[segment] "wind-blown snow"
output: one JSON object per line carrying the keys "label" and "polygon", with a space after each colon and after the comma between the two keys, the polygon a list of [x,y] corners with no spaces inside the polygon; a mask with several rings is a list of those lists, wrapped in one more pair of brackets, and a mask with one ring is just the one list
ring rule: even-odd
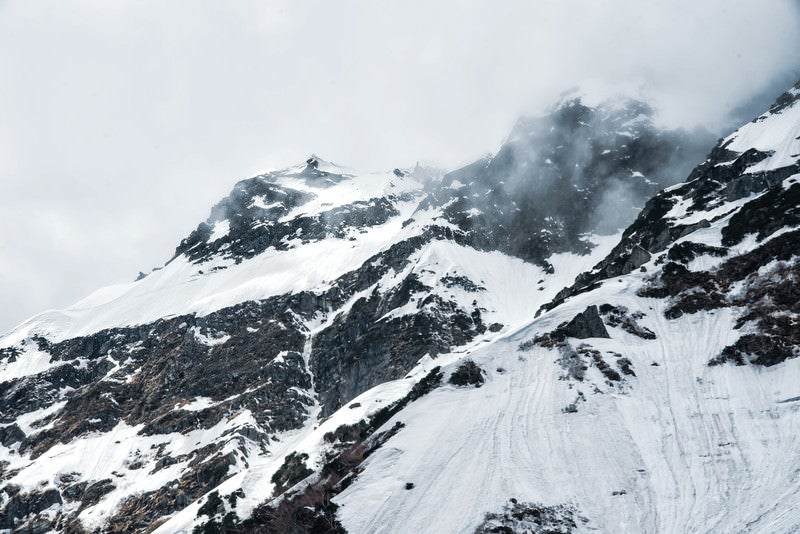
{"label": "wind-blown snow", "polygon": [[762,151],[774,153],[762,161],[748,168],[748,172],[753,173],[772,170],[793,164],[800,159],[800,99],[792,105],[776,113],[767,113],[739,129],[724,140],[723,144],[727,149],[742,152],[752,148]]}
{"label": "wind-blown snow", "polygon": [[230,221],[226,219],[216,222],[212,228],[212,232],[208,240],[209,243],[213,242],[227,236],[230,231]]}

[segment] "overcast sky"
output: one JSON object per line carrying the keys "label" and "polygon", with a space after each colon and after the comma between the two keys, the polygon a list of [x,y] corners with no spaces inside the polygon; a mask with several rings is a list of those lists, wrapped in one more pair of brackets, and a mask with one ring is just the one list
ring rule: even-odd
{"label": "overcast sky", "polygon": [[313,152],[328,160],[366,169],[389,169],[427,159],[450,169],[498,148],[519,114],[538,112],[563,90],[579,85],[623,85],[651,96],[669,125],[703,125],[722,132],[737,107],[761,107],[800,77],[800,18],[796,1],[516,1],[260,1],[256,2],[0,1],[0,332],[46,308],[65,307],[100,286],[127,281],[168,259],[181,238],[191,231],[236,181],[265,169],[291,165]]}

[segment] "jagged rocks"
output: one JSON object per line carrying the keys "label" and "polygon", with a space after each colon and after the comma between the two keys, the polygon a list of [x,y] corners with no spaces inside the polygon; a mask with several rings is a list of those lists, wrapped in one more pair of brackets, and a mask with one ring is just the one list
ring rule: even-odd
{"label": "jagged rocks", "polygon": [[589,520],[579,515],[574,507],[570,505],[564,505],[546,506],[540,503],[520,502],[512,498],[502,511],[487,513],[482,524],[475,530],[475,534],[488,534],[492,533],[511,534],[523,532],[533,534],[572,534],[580,526],[587,524]]}
{"label": "jagged rocks", "polygon": [[670,261],[638,292],[642,296],[671,299],[665,314],[666,318],[674,319],[685,315],[727,307],[735,307],[744,309],[736,325],[736,329],[746,329],[741,338],[710,360],[712,366],[728,361],[741,365],[748,363],[769,366],[798,356],[796,340],[800,334],[800,323],[797,318],[800,308],[800,291],[797,286],[800,281],[800,262],[797,244],[800,240],[800,231],[795,230],[778,235],[746,253],[732,257],[710,271],[691,271],[681,264]]}
{"label": "jagged rocks", "polygon": [[[315,337],[310,361],[323,409],[323,414],[328,415],[362,392],[381,382],[402,377],[426,354],[433,356],[469,341],[486,330],[480,311],[476,308],[469,312],[427,290],[413,277],[408,277],[397,288],[385,294],[376,292],[355,302],[349,312],[338,317],[331,326],[322,331]],[[387,313],[408,303],[418,293],[419,312],[385,319]]]}
{"label": "jagged rocks", "polygon": [[669,262],[664,265],[659,274],[651,278],[651,282],[640,289],[637,294],[644,297],[659,298],[673,297],[683,295],[680,300],[665,311],[665,316],[669,318],[676,318],[686,313],[694,313],[703,309],[713,309],[721,306],[724,299],[724,295],[711,274],[703,271],[697,272],[691,271],[684,266],[674,262]]}
{"label": "jagged rocks", "polygon": [[624,375],[631,376],[637,376],[633,369],[633,363],[627,358],[617,355],[621,357],[617,360],[617,365]]}
{"label": "jagged rocks", "polygon": [[559,347],[559,358],[557,362],[565,372],[561,379],[583,382],[586,378],[590,365],[598,369],[605,379],[606,385],[614,387],[625,381],[621,374],[636,377],[631,361],[617,353],[610,353],[617,368],[616,369],[606,360],[601,352],[585,344],[573,348],[570,344],[566,343]]}
{"label": "jagged rocks", "polygon": [[673,246],[668,250],[667,257],[670,261],[686,264],[698,257],[704,255],[710,255],[716,257],[723,257],[728,253],[727,249],[689,241],[683,241]]}
{"label": "jagged rocks", "polygon": [[[690,171],[691,162],[698,161],[713,140],[680,132],[659,131],[651,124],[652,110],[643,102],[629,101],[620,106],[587,107],[577,98],[562,101],[548,116],[521,120],[497,155],[449,173],[421,204],[421,210],[433,206],[444,206],[443,215],[448,222],[458,227],[469,245],[482,250],[498,250],[551,269],[547,257],[556,252],[587,253],[592,246],[582,237],[587,232],[611,233],[626,225],[636,217],[636,208],[660,188],[674,183]],[[628,131],[633,137],[624,137],[620,131]]]}
{"label": "jagged rocks", "polygon": [[447,275],[447,276],[441,278],[441,282],[448,288],[458,287],[469,293],[474,293],[486,291],[485,287],[476,284],[468,278],[464,276]]}
{"label": "jagged rocks", "polygon": [[464,362],[453,372],[448,380],[449,383],[458,386],[473,386],[477,388],[481,387],[485,381],[484,375],[485,373],[474,361],[470,360]]}
{"label": "jagged rocks", "polygon": [[608,332],[604,325],[597,306],[592,304],[568,322],[561,323],[557,328],[550,332],[538,336],[531,341],[522,344],[519,349],[526,350],[531,344],[538,344],[544,346],[550,347],[559,345],[568,337],[580,339],[585,339],[594,337],[603,338],[610,338]]}
{"label": "jagged rocks", "polygon": [[[774,154],[753,148],[749,148],[740,153],[727,149],[735,138],[735,134],[729,139],[720,141],[704,162],[693,170],[685,184],[665,190],[649,200],[637,218],[625,231],[619,244],[589,272],[580,275],[572,286],[558,293],[553,301],[541,307],[543,311],[551,309],[569,297],[596,287],[603,280],[628,273],[647,262],[655,254],[664,250],[677,240],[711,224],[709,218],[716,220],[735,211],[722,231],[722,245],[729,246],[740,243],[746,234],[755,233],[758,242],[782,228],[792,227],[800,222],[800,184],[788,178],[800,172],[800,161],[761,171],[751,171],[751,167],[769,158]],[[687,263],[687,255],[706,254],[721,255],[721,251],[712,249],[688,250],[688,246],[676,248],[670,260]],[[729,211],[704,218],[699,217],[705,212],[711,213],[731,202],[760,193],[757,197],[740,207],[731,204]],[[786,102],[795,103],[797,99],[793,90],[780,97]],[[765,120],[773,112],[769,112],[757,120]],[[685,217],[690,217],[692,222],[684,222]],[[698,244],[694,248],[704,248]]]}
{"label": "jagged rocks", "polygon": [[590,349],[587,347],[579,347],[578,352],[583,355],[587,355],[591,357],[596,367],[609,382],[618,382],[622,380],[621,375],[607,363],[598,350]]}
{"label": "jagged rocks", "polygon": [[[399,169],[359,199],[333,194],[320,198],[351,179],[315,157],[283,176],[275,172],[243,183],[178,247],[176,266],[187,269],[199,287],[219,268],[224,276],[247,270],[236,265],[265,252],[291,258],[304,243],[329,239],[363,251],[362,237],[376,225],[401,226],[398,216],[411,211],[410,200],[426,195],[396,241],[375,245],[378,253],[335,280],[316,280],[311,288],[198,316],[168,317],[148,324],[110,329],[55,344],[40,335],[0,352],[4,365],[37,350],[50,356],[46,371],[0,385],[4,409],[0,440],[37,462],[55,444],[93,438],[96,433],[133,430],[122,439],[153,443],[131,453],[110,475],[50,477],[70,512],[100,503],[114,486],[125,489],[137,477],[157,476],[172,479],[156,490],[128,496],[101,532],[147,531],[200,497],[197,532],[341,531],[331,499],[359,477],[365,457],[401,429],[402,408],[442,384],[443,372],[435,368],[402,399],[373,413],[365,400],[352,404],[353,397],[385,381],[401,378],[420,363],[471,341],[496,341],[500,323],[484,324],[493,315],[495,279],[461,276],[472,269],[444,266],[416,265],[439,252],[435,240],[449,240],[460,246],[508,253],[555,272],[548,258],[554,252],[586,253],[591,247],[585,232],[617,229],[648,194],[682,176],[664,176],[676,157],[686,163],[685,136],[654,130],[646,108],[630,104],[603,112],[570,100],[544,120],[522,121],[498,155],[460,170],[423,189]],[[649,202],[612,254],[558,297],[562,298],[645,266],[654,277],[631,276],[648,297],[669,299],[668,318],[748,302],[736,326],[743,334],[717,360],[772,365],[797,354],[796,259],[789,241],[765,242],[775,228],[796,224],[795,193],[783,179],[792,167],[760,173],[745,172],[778,154],[769,150],[734,151],[719,145],[688,183],[668,190]],[[590,395],[626,394],[642,360],[635,348],[658,348],[622,333],[652,341],[656,334],[640,324],[643,313],[599,302],[534,341],[558,350],[562,395],[554,406],[572,414]],[[214,491],[233,469],[246,470],[253,454],[264,454],[279,432],[313,425],[307,419],[319,399],[323,418],[345,404],[373,415],[325,434],[318,450],[302,439],[273,479],[280,496],[261,506],[250,520],[237,517],[235,492],[226,496]],[[551,507],[514,502],[508,509],[486,517],[491,531],[563,531],[581,525],[569,514]],[[466,361],[446,378],[455,386],[496,387],[473,361]],[[730,258],[711,235],[727,222],[724,238],[745,248],[759,241],[767,247],[745,258]],[[398,476],[393,487],[400,494],[414,498],[429,492],[424,476]],[[179,434],[178,444],[195,432],[209,441],[172,449],[166,435]],[[2,505],[37,497],[27,485],[25,492],[8,489]],[[610,349],[609,335],[632,345],[629,359]],[[495,377],[500,382],[525,376],[511,360],[502,360],[512,376]],[[63,517],[54,528],[79,531],[78,518]],[[778,185],[788,191],[788,200],[778,188],[750,204],[747,196]],[[470,394],[447,386],[435,394],[436,398]],[[738,199],[746,206],[736,215],[723,203]],[[718,262],[706,255],[729,260],[708,273],[696,270]],[[704,227],[693,242],[675,242]],[[574,344],[574,339],[596,339],[595,346]],[[618,300],[633,308],[636,300],[628,294]],[[34,519],[22,528],[37,529],[43,524]],[[43,411],[21,424],[18,416]],[[675,371],[666,365],[652,374]]]}
{"label": "jagged rocks", "polygon": [[[229,258],[238,263],[258,255],[268,249],[287,250],[299,244],[334,237],[345,240],[350,233],[381,224],[400,214],[395,206],[398,202],[409,201],[412,197],[407,194],[391,195],[358,201],[311,215],[301,215],[287,220],[285,216],[294,209],[311,200],[314,195],[266,181],[265,177],[255,177],[237,184],[230,196],[214,207],[208,221],[200,224],[176,249],[175,256],[184,255],[195,263],[204,263],[216,257]],[[323,174],[328,181],[335,175]],[[222,228],[218,237],[214,231],[218,228]],[[315,175],[321,171],[313,170]]]}
{"label": "jagged rocks", "polygon": [[11,424],[0,428],[0,444],[7,447],[15,443],[23,442],[26,437],[24,433],[16,423]]}
{"label": "jagged rocks", "polygon": [[273,478],[273,482],[280,485],[282,491],[280,496],[258,506],[250,518],[236,524],[236,532],[261,533],[286,532],[310,532],[344,534],[344,528],[335,517],[337,507],[332,498],[353,483],[362,469],[361,464],[374,452],[405,427],[402,422],[396,422],[391,428],[379,432],[380,428],[408,404],[428,394],[441,384],[442,374],[439,367],[435,367],[414,385],[405,397],[380,410],[367,420],[363,420],[353,425],[343,425],[325,435],[324,441],[334,447],[326,455],[324,465],[316,472],[308,471],[305,466],[306,455],[293,453],[287,456],[283,465]]}
{"label": "jagged rocks", "polygon": [[626,308],[622,306],[613,306],[609,304],[604,304],[599,307],[599,311],[605,319],[606,324],[612,327],[620,327],[625,331],[640,338],[648,340],[656,339],[656,334],[649,329],[640,325],[638,321],[646,315],[642,312],[631,312]]}
{"label": "jagged rocks", "polygon": [[[768,236],[782,228],[788,228],[800,224],[800,183],[795,183],[785,190],[781,184],[775,186],[765,194],[746,204],[735,214],[731,218],[727,226],[722,229],[722,245],[731,246],[740,242],[746,234],[755,233],[759,242]],[[790,170],[788,175],[800,173],[800,163]]]}
{"label": "jagged rocks", "polygon": [[14,488],[6,486],[3,490],[9,498],[0,514],[0,529],[13,529],[16,525],[18,520],[27,516],[37,514],[49,508],[54,505],[59,505],[63,502],[58,491],[54,489],[50,489],[42,491],[33,491],[29,493],[21,493],[18,488]]}
{"label": "jagged rocks", "polygon": [[131,496],[122,502],[118,510],[109,520],[106,527],[106,532],[132,532],[144,530],[160,517],[176,512],[186,507],[190,502],[211,490],[228,477],[229,468],[236,463],[235,454],[208,454],[196,457],[191,464],[192,468],[177,480],[155,491]]}
{"label": "jagged rocks", "polygon": [[597,306],[592,305],[588,307],[582,312],[577,315],[565,325],[558,328],[557,331],[567,337],[571,337],[579,339],[596,338],[608,338],[610,337],[604,325]]}
{"label": "jagged rocks", "polygon": [[271,481],[275,486],[274,495],[277,496],[283,493],[289,488],[308,476],[314,472],[306,466],[306,462],[308,455],[304,453],[298,454],[293,452],[286,456],[283,464],[272,476]]}
{"label": "jagged rocks", "polygon": [[[308,389],[310,383],[301,354],[306,338],[305,333],[296,327],[283,298],[261,303],[247,303],[200,318],[185,316],[158,322],[148,327],[114,329],[52,345],[49,350],[57,360],[89,359],[87,367],[77,369],[70,364],[56,367],[46,373],[2,385],[9,408],[28,411],[52,404],[59,398],[49,392],[55,387],[71,386],[76,390],[67,397],[67,404],[59,413],[54,425],[39,434],[32,450],[37,456],[56,443],[92,431],[108,431],[123,419],[131,425],[145,423],[142,434],[181,432],[197,428],[209,428],[233,410],[250,407],[263,425],[277,429],[294,427],[302,421],[309,401],[292,388]],[[221,400],[250,387],[254,388],[246,394],[203,410],[184,412],[180,406],[200,396]],[[113,368],[112,360],[128,362],[116,371],[117,380],[97,380]],[[225,332],[225,342],[208,344],[208,333]],[[263,402],[271,404],[269,416],[257,405]],[[262,385],[268,376],[272,379],[269,388]],[[280,362],[271,363],[280,354]]]}
{"label": "jagged rocks", "polygon": [[238,531],[252,533],[295,532],[311,532],[323,534],[346,534],[345,529],[336,518],[337,505],[331,499],[350,485],[361,470],[360,466],[369,456],[403,428],[403,424],[398,422],[390,429],[358,440],[331,456],[318,473],[309,475],[300,485],[276,499],[258,506],[250,518],[242,522]]}

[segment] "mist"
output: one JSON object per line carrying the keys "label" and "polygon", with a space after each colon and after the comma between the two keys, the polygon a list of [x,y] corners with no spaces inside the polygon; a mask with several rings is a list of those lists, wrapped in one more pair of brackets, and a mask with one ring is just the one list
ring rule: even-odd
{"label": "mist", "polygon": [[187,236],[239,179],[303,161],[312,152],[328,160],[358,168],[390,169],[428,160],[451,170],[498,149],[521,114],[536,114],[549,107],[562,91],[571,87],[619,89],[645,96],[657,112],[657,121],[672,128],[701,126],[718,136],[762,110],[800,76],[800,8],[797,2],[692,1],[652,2],[466,2],[243,2],[229,3],[193,2],[0,1],[0,264],[0,332],[44,309],[67,306],[100,286],[128,281],[169,259],[182,238]]}

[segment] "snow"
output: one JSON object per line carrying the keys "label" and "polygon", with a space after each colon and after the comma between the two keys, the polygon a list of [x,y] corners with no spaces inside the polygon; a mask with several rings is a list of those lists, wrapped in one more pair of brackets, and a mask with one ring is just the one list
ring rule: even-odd
{"label": "snow", "polygon": [[216,241],[228,235],[230,231],[230,221],[226,219],[215,222],[210,236],[207,241],[209,243]]}
{"label": "snow", "polygon": [[417,191],[421,188],[422,184],[409,175],[399,177],[391,173],[355,173],[346,175],[348,178],[325,187],[320,187],[304,177],[289,175],[273,178],[278,185],[313,194],[313,198],[304,204],[292,210],[281,218],[282,222],[289,221],[301,216],[318,213],[359,201],[365,201],[370,199]]}
{"label": "snow", "polygon": [[178,409],[188,411],[201,411],[207,408],[214,406],[216,404],[211,398],[207,397],[197,397],[193,400],[185,404],[176,404],[174,409]]}
{"label": "snow", "polygon": [[462,188],[466,186],[467,185],[462,183],[458,180],[453,180],[450,185],[449,188],[453,190],[457,190]]}
{"label": "snow", "polygon": [[[584,256],[568,253],[553,255],[548,259],[555,269],[551,275],[540,267],[497,251],[481,251],[449,241],[435,240],[411,256],[409,267],[397,273],[390,272],[376,284],[353,298],[351,302],[372,292],[375,286],[385,291],[399,284],[413,272],[422,284],[435,288],[434,292],[447,300],[454,301],[462,310],[472,310],[476,301],[485,323],[501,323],[508,329],[532,318],[540,306],[551,300],[561,288],[572,284],[576,276],[602,259],[618,241],[618,235],[605,236],[587,236],[596,245],[591,254]],[[457,286],[446,288],[441,279],[446,276],[463,276],[484,289],[476,292],[466,291]],[[379,320],[387,320],[419,312],[417,300],[413,300],[402,307],[392,310]]]}
{"label": "snow", "polygon": [[[216,258],[200,265],[193,264],[184,256],[177,257],[162,268],[133,283],[116,285],[95,292],[67,309],[47,311],[23,323],[0,339],[0,347],[15,345],[35,333],[44,334],[50,341],[58,341],[95,332],[110,327],[145,324],[160,318],[192,313],[203,315],[246,301],[263,299],[280,294],[308,290],[323,290],[336,278],[352,270],[393,242],[400,235],[410,235],[411,229],[402,229],[402,223],[411,216],[417,206],[417,201],[411,200],[395,204],[400,214],[384,224],[351,233],[347,239],[328,238],[281,251],[270,249],[255,257],[237,264],[230,259]],[[319,169],[345,174],[345,179],[331,185],[321,185],[299,174],[305,165],[291,171],[267,175],[263,179],[313,194],[313,199],[284,216],[286,220],[358,201],[366,201],[373,198],[421,191],[421,184],[411,176],[399,177],[391,173],[355,173],[323,161]],[[222,238],[230,232],[230,222],[226,219],[215,222],[209,242]],[[315,269],[297,269],[298,265],[314,265]]]}
{"label": "snow", "polygon": [[20,354],[14,362],[0,364],[0,382],[7,381],[23,377],[40,373],[57,366],[66,364],[61,361],[51,361],[50,354],[31,347],[29,343],[25,351]]}
{"label": "snow", "polygon": [[153,464],[147,465],[138,470],[128,468],[133,461],[154,461],[158,445],[166,443],[165,454],[175,457],[188,454],[203,445],[214,442],[225,433],[245,425],[255,425],[255,421],[249,411],[245,410],[234,417],[222,421],[211,429],[194,431],[184,434],[145,436],[137,434],[143,425],[133,427],[121,422],[110,432],[92,434],[80,437],[67,444],[58,443],[33,462],[16,455],[7,455],[11,463],[10,469],[20,468],[20,472],[11,477],[8,482],[29,490],[56,486],[61,474],[79,473],[82,480],[93,481],[112,479],[115,489],[103,497],[99,503],[82,511],[79,518],[88,529],[101,528],[104,522],[127,496],[154,490],[178,478],[192,457],[153,472]]}
{"label": "snow", "polygon": [[262,209],[267,210],[283,206],[283,202],[279,201],[273,202],[269,204],[265,203],[265,198],[262,194],[262,196],[257,196],[253,198],[252,206]]}
{"label": "snow", "polygon": [[[318,468],[328,447],[322,436],[343,424],[353,424],[402,397],[435,366],[442,366],[446,377],[463,359],[473,359],[488,373],[482,388],[458,388],[446,383],[397,414],[384,428],[401,420],[406,426],[370,457],[355,482],[333,500],[340,506],[337,515],[349,532],[470,532],[488,512],[500,511],[510,498],[549,505],[571,503],[590,520],[587,528],[605,532],[797,532],[800,526],[791,511],[799,500],[800,447],[800,359],[769,368],[708,366],[707,361],[744,332],[733,328],[739,310],[724,309],[664,319],[666,302],[635,296],[647,273],[636,272],[607,282],[534,319],[537,309],[604,257],[620,239],[618,235],[585,237],[596,244],[590,255],[561,254],[549,257],[554,273],[497,252],[480,251],[438,239],[415,251],[405,269],[389,272],[372,286],[351,297],[338,313],[378,287],[389,290],[413,272],[439,295],[467,310],[479,305],[485,323],[501,322],[504,329],[483,335],[448,354],[423,357],[405,378],[384,383],[362,394],[322,422],[316,401],[303,428],[279,434],[263,452],[251,442],[233,476],[212,490],[224,495],[243,488],[236,511],[243,518],[272,494],[271,477],[291,451],[305,452]],[[186,313],[206,314],[237,303],[300,290],[324,290],[330,282],[400,239],[413,236],[439,215],[438,209],[416,211],[416,201],[398,203],[401,214],[382,225],[351,234],[354,240],[329,238],[283,251],[270,250],[239,264],[220,259],[198,266],[181,256],[138,282],[101,289],[65,311],[49,311],[23,324],[0,342],[0,346],[16,345],[39,331],[56,341],[114,326],[139,324]],[[137,428],[121,422],[110,432],[84,435],[67,444],[58,443],[34,462],[0,446],[0,458],[10,461],[7,471],[20,470],[7,481],[27,489],[53,487],[62,474],[78,472],[87,482],[111,478],[116,487],[96,505],[81,511],[80,518],[88,529],[99,529],[126,496],[152,491],[180,477],[198,447],[224,440],[223,452],[233,450],[234,429],[258,424],[246,409],[206,430],[143,437]],[[644,340],[615,327],[608,330],[613,338],[584,340],[596,350],[621,353],[632,361],[636,375],[619,387],[609,386],[594,366],[584,382],[573,385],[563,378],[556,351],[539,347],[520,352],[519,345],[573,317],[590,305],[605,302],[647,312],[640,324],[656,332],[657,340]],[[418,182],[388,174],[349,175],[345,180],[318,188],[311,180],[288,172],[268,178],[314,196],[286,217],[295,217],[390,193],[418,191]],[[710,228],[700,229],[681,239],[720,246],[720,228],[748,198],[689,215],[690,201],[680,200],[667,215],[683,225],[720,215]],[[27,341],[25,353],[0,369],[0,381],[36,374],[58,364]],[[201,498],[156,528],[159,533],[192,532]],[[16,419],[26,433],[35,432],[34,423],[63,409],[63,401]],[[314,335],[337,319],[334,313],[310,321],[304,357],[307,364]],[[158,444],[171,456],[190,455],[180,462],[152,473]],[[229,334],[193,329],[192,335],[210,347],[228,341]],[[223,402],[199,396],[173,408],[197,412]],[[486,290],[474,292],[442,283],[443,276],[463,276]],[[694,269],[710,269],[725,259],[702,255],[689,265]],[[418,312],[416,301],[383,316],[383,320]],[[750,235],[728,253],[737,255],[758,245]],[[227,220],[215,223],[210,241],[228,234]],[[585,396],[576,413],[563,413],[579,391]],[[754,133],[740,130],[743,144],[766,141]],[[321,161],[319,168],[343,174],[342,169]],[[141,471],[128,468],[135,460],[145,463]],[[285,351],[272,361],[282,363]]]}
{"label": "snow", "polygon": [[[800,444],[800,423],[796,408],[778,402],[797,395],[800,363],[794,360],[768,370],[731,366],[707,367],[708,358],[736,339],[734,311],[728,309],[669,321],[663,318],[663,303],[632,297],[629,284],[608,284],[591,293],[585,294],[522,329],[468,355],[488,372],[487,383],[479,389],[444,386],[415,402],[387,423],[384,429],[401,419],[407,426],[368,459],[356,482],[333,500],[340,505],[338,515],[348,532],[468,532],[478,525],[486,512],[500,510],[509,497],[548,504],[573,503],[590,521],[589,526],[604,532],[737,532],[748,522],[750,531],[787,532],[798,526],[786,512],[800,498],[800,488],[793,481],[800,468],[800,460],[794,452]],[[641,323],[657,332],[658,340],[644,341],[612,328],[613,340],[588,340],[596,349],[620,351],[633,361],[637,375],[626,392],[592,393],[588,384],[571,389],[559,378],[561,370],[554,362],[558,354],[542,348],[519,353],[518,344],[599,301],[636,308],[653,308]],[[576,413],[562,413],[562,408],[574,400],[578,388],[587,396]],[[413,490],[405,490],[406,481],[416,484]]]}
{"label": "snow", "polygon": [[772,170],[793,164],[800,159],[800,104],[797,100],[793,105],[777,113],[766,113],[754,121],[747,124],[723,140],[723,144],[730,142],[726,148],[740,153],[752,148],[762,151],[770,151],[774,153],[762,161],[748,168],[748,172],[753,173]]}
{"label": "snow", "polygon": [[221,345],[228,341],[232,337],[228,334],[216,335],[205,335],[201,333],[200,329],[196,327],[192,327],[192,332],[196,340],[200,341],[199,342],[208,346],[214,346]]}
{"label": "snow", "polygon": [[697,223],[704,219],[710,221],[718,217],[729,214],[758,197],[764,194],[764,192],[759,192],[733,201],[725,202],[721,202],[716,206],[706,208],[708,209],[698,210],[690,213],[689,208],[693,205],[694,201],[690,196],[684,198],[680,197],[677,201],[667,213],[664,217],[682,225],[689,225]]}
{"label": "snow", "polygon": [[[387,382],[360,395],[323,422],[315,424],[314,410],[304,429],[280,434],[279,441],[271,443],[269,456],[255,455],[248,458],[249,468],[235,475],[217,488],[221,496],[242,488],[246,496],[237,502],[237,513],[244,518],[271,493],[272,485],[269,479],[291,451],[309,454],[309,463],[320,463],[326,448],[322,436],[344,424],[353,424],[406,395],[416,381],[423,377],[435,366],[455,362],[478,347],[486,345],[494,338],[530,321],[539,305],[551,299],[564,281],[571,283],[576,275],[595,263],[609,251],[618,240],[618,235],[607,236],[588,236],[597,245],[590,255],[559,254],[550,258],[556,272],[552,275],[545,274],[541,268],[496,252],[482,252],[447,241],[434,241],[412,256],[410,266],[399,273],[390,273],[376,284],[387,288],[400,281],[412,271],[419,275],[422,282],[434,286],[444,274],[466,276],[475,283],[487,288],[486,292],[467,293],[457,289],[453,291],[460,300],[459,304],[470,309],[472,300],[476,300],[485,308],[487,321],[500,321],[507,325],[498,335],[487,333],[449,355],[441,355],[435,359],[425,356],[404,379]],[[196,523],[197,510],[203,499],[199,499],[154,531],[158,533],[190,532]],[[310,325],[312,336],[332,322],[336,316],[331,314],[325,321]],[[537,290],[537,281],[549,277],[554,281],[543,293]],[[343,314],[351,303],[373,290],[374,286],[354,296],[341,309]]]}
{"label": "snow", "polygon": [[42,427],[35,427],[33,424],[59,411],[66,405],[66,401],[62,401],[52,404],[51,406],[23,414],[19,416],[14,421],[27,436],[52,426],[52,423]]}
{"label": "snow", "polygon": [[483,214],[484,213],[480,210],[476,208],[472,208],[468,210],[467,209],[466,215],[470,218],[478,216]]}
{"label": "snow", "polygon": [[[269,250],[258,256],[213,272],[213,265],[205,264],[197,266],[181,255],[163,268],[137,282],[107,293],[98,293],[78,304],[89,302],[89,306],[76,306],[60,311],[50,310],[25,322],[0,341],[0,346],[10,346],[37,332],[45,334],[52,342],[87,334],[115,326],[145,324],[159,318],[190,313],[204,315],[245,301],[262,299],[281,294],[305,290],[324,289],[330,281],[355,268],[386,246],[401,229],[402,222],[414,207],[401,205],[401,215],[382,225],[368,228],[364,233],[354,233],[355,241],[331,238],[284,251]],[[298,269],[297,265],[313,265],[315,269]],[[213,260],[214,265],[227,264],[222,260]],[[110,296],[110,300],[104,302],[100,296]]]}

